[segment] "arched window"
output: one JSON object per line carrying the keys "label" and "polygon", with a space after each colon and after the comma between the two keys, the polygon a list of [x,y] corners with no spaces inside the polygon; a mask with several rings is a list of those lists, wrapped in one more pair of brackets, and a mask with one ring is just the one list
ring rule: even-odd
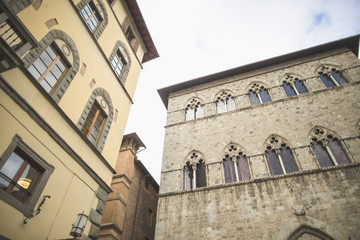
{"label": "arched window", "polygon": [[342,75],[340,70],[334,67],[326,66],[322,66],[318,71],[319,76],[321,80],[327,88],[333,87],[335,86],[339,86],[347,83],[343,76]]}
{"label": "arched window", "polygon": [[184,190],[188,190],[201,187],[205,187],[207,186],[206,173],[206,167],[205,162],[203,156],[200,152],[194,151],[193,151],[187,156],[186,161],[187,159],[186,163],[183,168],[184,180],[183,179],[184,186]]}
{"label": "arched window", "polygon": [[310,140],[312,149],[318,162],[321,167],[326,167],[339,165],[346,164],[350,163],[350,161],[342,147],[338,137],[336,137],[335,133],[331,132],[331,131],[321,127],[314,127],[310,134]]}
{"label": "arched window", "polygon": [[108,16],[107,11],[104,4],[101,0],[81,0],[76,6],[76,7],[79,12],[82,19],[97,40],[99,38],[101,34],[104,30],[108,22]]}
{"label": "arched window", "polygon": [[108,60],[109,60],[111,66],[117,77],[120,81],[122,85],[124,85],[126,81],[131,65],[131,60],[129,52],[126,46],[123,42],[119,41],[117,41]]}
{"label": "arched window", "polygon": [[113,107],[112,102],[109,95],[106,90],[101,88],[96,88],[92,93],[86,105],[78,123],[77,122],[77,126],[86,137],[98,150],[100,152],[102,151],[112,122],[113,116]]}
{"label": "arched window", "polygon": [[286,75],[283,81],[283,87],[288,97],[289,97],[301,94],[308,92],[302,80],[301,80],[297,77],[290,75]]}
{"label": "arched window", "polygon": [[271,101],[271,99],[267,89],[265,86],[259,83],[253,83],[250,88],[249,91],[249,97],[251,105],[260,104]]}
{"label": "arched window", "polygon": [[218,96],[216,100],[217,113],[221,113],[231,111],[236,109],[235,104],[234,98],[231,93],[230,93],[227,91],[222,91],[222,92],[218,94]]}
{"label": "arched window", "polygon": [[39,42],[40,47],[31,50],[23,59],[25,66],[33,77],[37,80],[40,85],[52,98],[57,103],[58,103],[66,91],[76,73],[78,72],[80,60],[79,53],[73,39],[65,33],[59,30],[53,29]]}
{"label": "arched window", "polygon": [[201,104],[201,100],[200,100],[196,98],[192,98],[188,103],[185,110],[185,119],[186,121],[195,119],[203,117],[203,109]]}
{"label": "arched window", "polygon": [[245,180],[249,180],[251,177],[249,166],[246,156],[238,145],[234,144],[229,144],[226,148],[225,154],[223,160],[223,164],[225,180],[225,183],[235,182]]}
{"label": "arched window", "polygon": [[289,173],[298,171],[298,167],[290,147],[288,143],[283,139],[275,135],[271,135],[266,142],[266,147],[265,154],[271,175],[276,175]]}

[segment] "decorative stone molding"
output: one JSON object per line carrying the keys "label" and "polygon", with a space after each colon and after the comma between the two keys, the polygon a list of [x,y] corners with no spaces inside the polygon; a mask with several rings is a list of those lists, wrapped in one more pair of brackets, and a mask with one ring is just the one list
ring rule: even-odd
{"label": "decorative stone molding", "polygon": [[114,47],[108,60],[110,64],[114,58],[115,54],[116,56],[117,51],[120,51],[123,57],[125,58],[126,64],[124,67],[123,72],[120,76],[120,79],[119,79],[122,85],[126,85],[125,84],[131,65],[131,61],[130,54],[126,46],[126,44],[120,41],[117,41]]}
{"label": "decorative stone molding", "polygon": [[223,158],[231,157],[230,158],[231,160],[236,161],[239,156],[246,156],[245,151],[244,153],[243,148],[238,145],[234,143],[230,143],[232,144],[227,145],[224,151]]}
{"label": "decorative stone molding", "polygon": [[12,11],[16,14],[17,13],[21,11],[30,5],[31,5],[34,0],[11,0],[13,1],[8,1],[8,3],[7,3]]}
{"label": "decorative stone molding", "polygon": [[318,126],[314,126],[311,130],[309,134],[309,140],[311,144],[313,144],[317,142],[321,142],[323,146],[327,146],[328,144],[329,139],[339,140],[337,139],[339,139],[337,135],[337,134],[330,130],[323,127]]}
{"label": "decorative stone molding", "polygon": [[305,207],[302,205],[297,205],[292,207],[293,211],[293,213],[297,216],[304,216],[305,214]]}
{"label": "decorative stone molding", "polygon": [[248,91],[251,92],[256,93],[254,94],[259,94],[260,92],[260,91],[264,90],[268,90],[268,89],[263,83],[257,82],[252,83],[248,88]]}

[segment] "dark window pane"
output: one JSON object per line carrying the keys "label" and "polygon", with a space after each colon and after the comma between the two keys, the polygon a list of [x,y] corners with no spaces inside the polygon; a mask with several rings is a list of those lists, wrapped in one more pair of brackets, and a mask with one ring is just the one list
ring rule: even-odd
{"label": "dark window pane", "polygon": [[248,162],[245,156],[244,155],[240,155],[237,160],[237,164],[239,180],[249,180],[251,178],[250,171],[248,164]]}
{"label": "dark window pane", "polygon": [[291,85],[287,83],[285,83],[284,82],[283,87],[288,97],[295,96],[296,94],[296,93]]}
{"label": "dark window pane", "polygon": [[347,83],[343,77],[341,76],[340,72],[334,71],[332,71],[332,76],[336,81],[339,85],[345,84]]}
{"label": "dark window pane", "polygon": [[331,77],[326,76],[322,74],[321,73],[320,78],[326,87],[329,88],[335,86],[336,86],[330,78]]}
{"label": "dark window pane", "polygon": [[319,163],[320,166],[323,167],[333,166],[334,165],[330,157],[325,148],[320,142],[317,142],[312,145],[312,148],[315,154],[316,158]]}
{"label": "dark window pane", "polygon": [[350,162],[348,158],[343,149],[338,141],[331,139],[330,138],[328,145],[334,157],[339,165],[351,163]]}
{"label": "dark window pane", "polygon": [[253,93],[255,92],[250,92],[249,95],[249,97],[251,105],[259,104],[260,102],[258,98],[257,94]]}
{"label": "dark window pane", "polygon": [[234,167],[234,164],[232,160],[228,157],[223,161],[224,172],[225,176],[225,181],[226,183],[235,182],[236,180],[236,175]]}
{"label": "dark window pane", "polygon": [[295,172],[298,171],[298,167],[297,166],[293,155],[290,149],[285,147],[281,147],[281,156],[283,163],[285,169],[287,173]]}
{"label": "dark window pane", "polygon": [[296,80],[294,83],[295,86],[299,94],[302,94],[307,92],[307,90],[304,85],[303,82],[303,81]]}
{"label": "dark window pane", "polygon": [[185,167],[184,165],[184,190],[188,190],[193,188],[192,183],[193,185],[193,170],[191,166],[190,165],[186,165]]}
{"label": "dark window pane", "polygon": [[263,103],[268,102],[272,101],[271,100],[267,90],[261,90],[260,93],[259,93]]}
{"label": "dark window pane", "polygon": [[206,185],[206,167],[204,163],[202,162],[197,164],[196,175],[196,187],[205,187]]}
{"label": "dark window pane", "polygon": [[27,189],[31,188],[30,187],[35,181],[37,177],[40,173],[40,172],[29,164],[28,164],[18,181],[17,184],[19,184],[22,188]]}
{"label": "dark window pane", "polygon": [[265,153],[266,157],[269,167],[271,175],[276,175],[283,174],[283,172],[278,158],[275,152],[275,151],[270,150]]}

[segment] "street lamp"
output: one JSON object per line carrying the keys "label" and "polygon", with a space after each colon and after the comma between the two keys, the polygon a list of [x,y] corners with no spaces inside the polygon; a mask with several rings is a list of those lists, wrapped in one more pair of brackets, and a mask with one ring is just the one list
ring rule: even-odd
{"label": "street lamp", "polygon": [[72,226],[72,228],[70,234],[72,236],[74,236],[74,240],[77,237],[81,237],[86,224],[88,219],[88,216],[83,213],[79,213],[81,214],[78,214],[75,222]]}

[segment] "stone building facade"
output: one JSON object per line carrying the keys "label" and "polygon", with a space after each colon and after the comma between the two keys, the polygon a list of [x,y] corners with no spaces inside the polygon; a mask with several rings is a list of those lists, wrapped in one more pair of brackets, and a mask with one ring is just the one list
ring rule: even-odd
{"label": "stone building facade", "polygon": [[360,234],[360,122],[360,80],[359,35],[322,45],[195,79],[158,90],[168,112],[166,127],[159,198],[156,232],[156,239],[292,239],[357,239]]}
{"label": "stone building facade", "polygon": [[125,135],[121,146],[117,163],[115,169],[116,173],[113,178],[111,186],[112,192],[108,197],[103,216],[99,238],[99,240],[135,240],[139,239],[150,240],[154,240],[156,216],[158,200],[159,186],[143,164],[137,157],[136,152],[144,150],[145,146],[136,133]]}

